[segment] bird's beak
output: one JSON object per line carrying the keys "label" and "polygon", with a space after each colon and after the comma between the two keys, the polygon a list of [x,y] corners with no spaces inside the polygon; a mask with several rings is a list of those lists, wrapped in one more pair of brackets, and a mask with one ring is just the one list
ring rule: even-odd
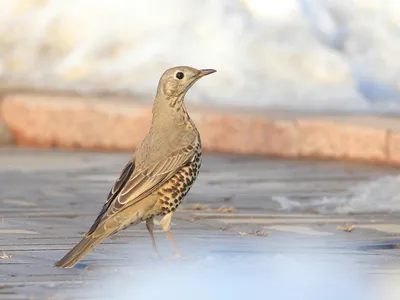
{"label": "bird's beak", "polygon": [[198,71],[200,71],[199,77],[198,75],[199,78],[213,73],[217,71],[213,69],[202,69]]}

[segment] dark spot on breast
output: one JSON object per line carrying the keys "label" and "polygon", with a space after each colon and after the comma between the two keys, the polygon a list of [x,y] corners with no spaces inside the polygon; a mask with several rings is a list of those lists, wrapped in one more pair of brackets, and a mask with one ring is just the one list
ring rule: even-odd
{"label": "dark spot on breast", "polygon": [[171,202],[173,201],[169,202],[169,206],[173,206],[173,202]]}
{"label": "dark spot on breast", "polygon": [[160,196],[163,196],[163,193],[159,191],[157,194]]}
{"label": "dark spot on breast", "polygon": [[174,198],[176,198],[178,194],[176,193],[178,192],[173,192],[171,196]]}
{"label": "dark spot on breast", "polygon": [[188,150],[192,150],[195,148],[191,145],[188,145],[187,148]]}
{"label": "dark spot on breast", "polygon": [[164,199],[166,201],[170,200],[171,199],[167,196],[165,196]]}

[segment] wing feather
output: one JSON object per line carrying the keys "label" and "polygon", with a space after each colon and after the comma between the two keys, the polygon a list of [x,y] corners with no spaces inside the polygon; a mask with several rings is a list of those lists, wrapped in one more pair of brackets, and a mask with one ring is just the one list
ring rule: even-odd
{"label": "wing feather", "polygon": [[134,160],[131,164],[131,166],[127,165],[110,192],[107,201],[88,234],[92,233],[103,221],[111,217],[130,206],[135,204],[142,200],[155,191],[171,178],[182,167],[192,160],[195,154],[195,148],[191,145],[187,145],[171,153],[163,160],[150,164],[143,164],[141,167],[135,166]]}
{"label": "wing feather", "polygon": [[140,201],[155,191],[167,181],[182,167],[192,160],[195,154],[194,148],[191,146],[192,151],[187,151],[187,147],[184,147],[170,154],[164,161],[155,163],[139,170],[135,170],[131,177],[113,202],[112,207],[113,214]]}
{"label": "wing feather", "polygon": [[126,164],[119,177],[116,181],[108,194],[106,203],[103,206],[98,216],[89,230],[87,234],[88,235],[94,232],[98,225],[109,208],[111,204],[115,199],[125,185],[127,183],[135,168],[135,163],[134,158],[131,160]]}

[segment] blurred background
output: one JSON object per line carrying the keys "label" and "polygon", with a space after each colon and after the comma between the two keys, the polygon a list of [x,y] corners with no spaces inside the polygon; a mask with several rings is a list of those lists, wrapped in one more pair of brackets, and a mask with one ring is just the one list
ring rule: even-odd
{"label": "blurred background", "polygon": [[73,90],[82,93],[99,93],[110,92],[134,95],[153,95],[160,75],[168,67],[182,64],[202,68],[214,68],[220,71],[218,75],[195,86],[187,101],[218,105],[264,107],[294,110],[379,113],[400,112],[400,81],[398,56],[400,52],[400,1],[394,0],[196,0],[150,0],[142,1],[120,0],[109,1],[105,0],[0,0],[0,84],[3,89],[30,88],[44,90]]}
{"label": "blurred background", "polygon": [[[339,120],[337,127],[321,117],[321,124],[302,122],[300,112],[327,112],[335,117],[339,114],[400,114],[400,0],[48,0],[0,0],[0,114],[0,144],[7,145],[0,152],[0,299],[28,299],[23,295],[52,296],[62,292],[69,297],[81,289],[92,297],[94,292],[106,299],[158,296],[168,299],[207,299],[207,288],[217,295],[216,299],[236,299],[269,292],[270,299],[340,299],[345,300],[398,299],[400,240],[400,177],[396,166],[373,166],[344,162],[281,160],[271,158],[207,153],[199,178],[173,224],[174,235],[190,258],[178,264],[149,261],[150,240],[145,226],[130,229],[93,251],[88,261],[89,269],[57,270],[52,267],[91,225],[113,183],[129,157],[127,153],[95,153],[98,149],[130,150],[139,142],[138,135],[144,133],[145,109],[119,105],[111,101],[96,109],[90,105],[101,97],[92,97],[87,106],[50,107],[58,98],[33,97],[5,99],[4,94],[25,90],[52,93],[76,93],[84,95],[121,95],[152,102],[160,76],[168,68],[178,65],[217,69],[218,73],[196,84],[187,95],[186,101],[211,106],[250,107],[255,116],[256,109],[297,112],[288,116],[253,120],[216,115],[209,119],[197,116],[203,124],[202,140],[211,135],[206,153],[218,149],[241,153],[246,149],[258,154],[269,151],[291,157],[304,156],[341,159],[366,157],[366,162],[400,162],[399,123],[388,118],[366,118],[353,123]],[[73,149],[79,151],[63,151],[20,149],[8,147],[14,144]],[[157,231],[158,239],[165,253],[170,250],[162,232]],[[75,101],[67,97],[62,101]]]}

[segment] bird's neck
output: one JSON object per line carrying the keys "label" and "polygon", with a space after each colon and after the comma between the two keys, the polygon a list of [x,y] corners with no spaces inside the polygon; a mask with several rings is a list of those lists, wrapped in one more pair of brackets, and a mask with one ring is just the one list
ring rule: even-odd
{"label": "bird's neck", "polygon": [[176,126],[181,127],[186,124],[193,124],[194,129],[195,128],[193,123],[190,118],[190,117],[183,102],[184,94],[178,97],[168,98],[164,95],[157,95],[156,99],[155,99],[152,112],[153,114],[152,123],[152,127]]}

